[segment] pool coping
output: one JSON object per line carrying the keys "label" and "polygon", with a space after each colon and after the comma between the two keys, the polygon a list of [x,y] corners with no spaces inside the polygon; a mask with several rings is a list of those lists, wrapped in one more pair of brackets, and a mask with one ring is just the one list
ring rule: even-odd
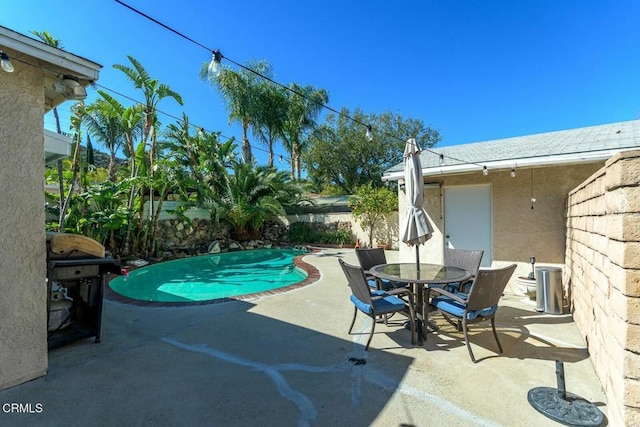
{"label": "pool coping", "polygon": [[179,302],[168,302],[146,301],[130,298],[120,294],[111,289],[108,283],[103,287],[103,296],[110,301],[136,306],[157,307],[175,307],[198,306],[250,300],[266,296],[276,295],[282,293],[301,288],[317,281],[320,279],[320,273],[318,269],[302,260],[304,256],[318,252],[318,249],[314,249],[309,252],[295,256],[293,260],[295,266],[303,270],[308,275],[305,279],[299,282],[279,288],[266,291],[236,296],[199,301]]}

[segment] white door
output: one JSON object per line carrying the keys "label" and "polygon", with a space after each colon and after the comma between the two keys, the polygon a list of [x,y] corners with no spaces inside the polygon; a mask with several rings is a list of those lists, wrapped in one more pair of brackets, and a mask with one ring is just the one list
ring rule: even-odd
{"label": "white door", "polygon": [[487,185],[477,185],[479,186],[444,187],[444,213],[445,245],[451,248],[477,250],[485,250],[480,267],[490,267],[492,262],[492,221],[491,198],[491,187]]}

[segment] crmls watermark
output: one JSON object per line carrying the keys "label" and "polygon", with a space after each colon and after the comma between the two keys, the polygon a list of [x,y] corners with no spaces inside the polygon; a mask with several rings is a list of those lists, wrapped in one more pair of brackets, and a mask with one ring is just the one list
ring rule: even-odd
{"label": "crmls watermark", "polygon": [[37,414],[43,412],[43,407],[42,403],[34,403],[36,404],[28,403],[17,403],[4,403],[2,406],[2,412],[7,413],[18,413]]}

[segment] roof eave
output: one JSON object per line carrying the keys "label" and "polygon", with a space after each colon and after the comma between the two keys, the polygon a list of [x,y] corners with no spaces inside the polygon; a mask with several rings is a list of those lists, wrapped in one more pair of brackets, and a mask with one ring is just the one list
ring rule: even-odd
{"label": "roof eave", "polygon": [[[527,158],[522,158],[515,160],[504,160],[488,162],[484,163],[464,164],[448,166],[422,168],[422,175],[425,177],[430,177],[446,175],[454,175],[475,172],[481,172],[484,166],[489,170],[509,170],[515,168],[526,168],[550,166],[573,164],[604,162],[612,156],[620,151],[619,149],[610,149],[583,153],[578,155],[574,153],[565,155],[557,155]],[[404,178],[404,171],[395,171],[382,176],[382,181],[397,181]]]}
{"label": "roof eave", "polygon": [[94,62],[46,44],[16,32],[6,27],[0,26],[0,46],[17,51],[50,64],[56,67],[69,72],[81,79],[92,81],[98,80],[99,76],[99,72],[102,66]]}

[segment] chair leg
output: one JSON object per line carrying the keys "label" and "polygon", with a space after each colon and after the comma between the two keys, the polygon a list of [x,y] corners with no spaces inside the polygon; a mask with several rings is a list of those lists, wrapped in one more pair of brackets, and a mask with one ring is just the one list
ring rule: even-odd
{"label": "chair leg", "polygon": [[348,333],[351,334],[353,326],[354,326],[355,321],[358,310],[357,307],[354,306],[354,315]]}
{"label": "chair leg", "polygon": [[375,320],[375,316],[373,316],[372,319],[372,326],[371,330],[367,343],[365,347],[365,351],[368,351],[369,346],[373,336],[375,329],[376,322]]}
{"label": "chair leg", "polygon": [[495,314],[491,319],[491,323],[494,336],[498,345],[499,351],[499,353],[503,353],[503,349],[497,335],[495,324]]}
{"label": "chair leg", "polygon": [[425,299],[423,300],[422,311],[422,332],[421,330],[423,342],[426,342],[428,334],[428,324],[429,306],[428,302],[424,302],[429,300]]}
{"label": "chair leg", "polygon": [[409,311],[409,318],[411,329],[411,341],[412,345],[416,345],[417,340],[416,321],[415,323],[416,314],[414,308],[413,298],[410,295],[409,300],[409,305],[408,303]]}
{"label": "chair leg", "polygon": [[469,354],[473,363],[477,363],[472,351],[468,335],[468,330],[466,322],[466,312],[464,313],[465,317],[464,319],[463,317],[462,324],[463,332]]}

